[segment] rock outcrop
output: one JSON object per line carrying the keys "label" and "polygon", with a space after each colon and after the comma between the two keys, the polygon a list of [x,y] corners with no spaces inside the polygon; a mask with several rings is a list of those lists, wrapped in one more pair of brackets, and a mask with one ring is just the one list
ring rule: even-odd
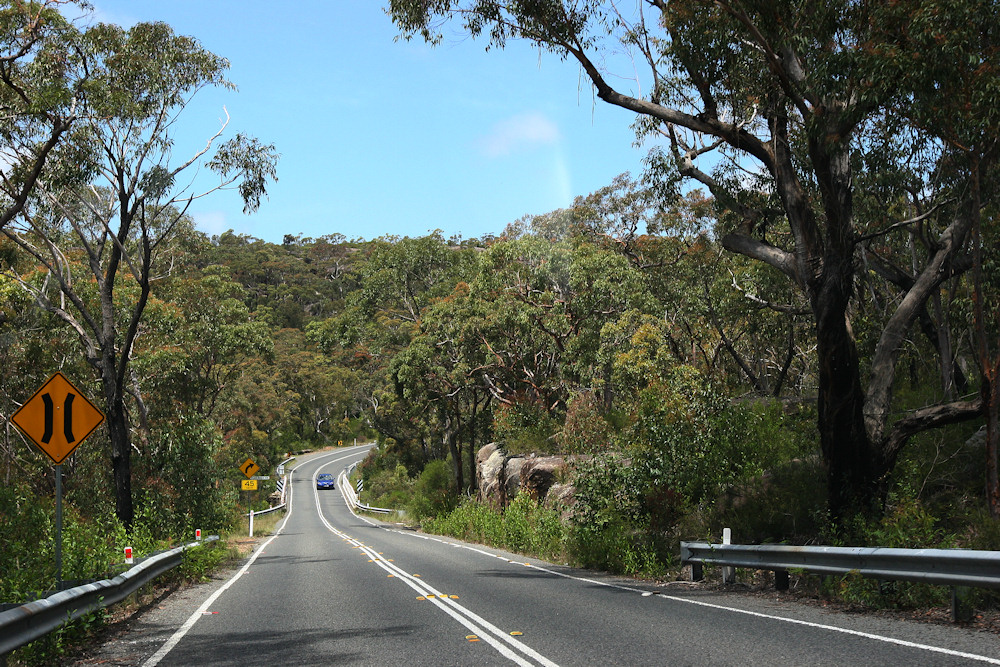
{"label": "rock outcrop", "polygon": [[532,499],[552,507],[572,503],[574,488],[567,480],[570,475],[570,470],[577,460],[586,457],[566,456],[508,455],[499,443],[491,443],[481,448],[477,454],[478,500],[498,508],[506,507],[519,493],[527,493]]}

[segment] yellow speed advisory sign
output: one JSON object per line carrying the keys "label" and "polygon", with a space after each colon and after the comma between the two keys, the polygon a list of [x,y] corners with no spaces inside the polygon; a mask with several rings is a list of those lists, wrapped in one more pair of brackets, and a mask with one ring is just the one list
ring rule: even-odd
{"label": "yellow speed advisory sign", "polygon": [[253,480],[248,479],[246,480],[241,480],[241,490],[248,491],[254,491],[258,490],[258,480]]}

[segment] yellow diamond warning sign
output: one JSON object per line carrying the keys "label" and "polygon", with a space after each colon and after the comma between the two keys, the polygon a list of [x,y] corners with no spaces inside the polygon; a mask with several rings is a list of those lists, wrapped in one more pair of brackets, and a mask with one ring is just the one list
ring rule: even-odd
{"label": "yellow diamond warning sign", "polygon": [[253,460],[248,458],[240,467],[241,472],[248,478],[253,477],[260,468]]}
{"label": "yellow diamond warning sign", "polygon": [[57,372],[9,419],[58,466],[104,421],[104,414],[86,398],[65,376]]}

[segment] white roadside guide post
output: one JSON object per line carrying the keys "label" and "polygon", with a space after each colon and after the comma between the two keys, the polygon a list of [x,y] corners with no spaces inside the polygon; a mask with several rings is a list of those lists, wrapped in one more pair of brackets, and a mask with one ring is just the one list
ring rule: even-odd
{"label": "white roadside guide post", "polygon": [[254,512],[251,507],[249,515],[249,537],[253,538],[254,520]]}
{"label": "white roadside guide post", "polygon": [[[723,583],[732,583],[735,579],[735,568],[728,566],[724,566],[722,569],[722,575]],[[723,533],[723,545],[731,545],[731,528],[724,528]]]}

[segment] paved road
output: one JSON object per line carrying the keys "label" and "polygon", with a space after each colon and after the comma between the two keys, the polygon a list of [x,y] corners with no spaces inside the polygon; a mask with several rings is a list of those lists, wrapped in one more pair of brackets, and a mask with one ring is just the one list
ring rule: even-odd
{"label": "paved road", "polygon": [[313,479],[320,472],[335,472],[364,456],[365,446],[315,455],[297,466],[292,481],[291,511],[276,537],[264,543],[241,572],[211,593],[183,623],[146,633],[145,665],[511,665],[953,665],[1000,664],[1000,637],[963,629],[831,613],[815,607],[707,591],[681,583],[657,587],[596,575],[453,540],[424,535],[351,514],[340,491],[316,491]]}

